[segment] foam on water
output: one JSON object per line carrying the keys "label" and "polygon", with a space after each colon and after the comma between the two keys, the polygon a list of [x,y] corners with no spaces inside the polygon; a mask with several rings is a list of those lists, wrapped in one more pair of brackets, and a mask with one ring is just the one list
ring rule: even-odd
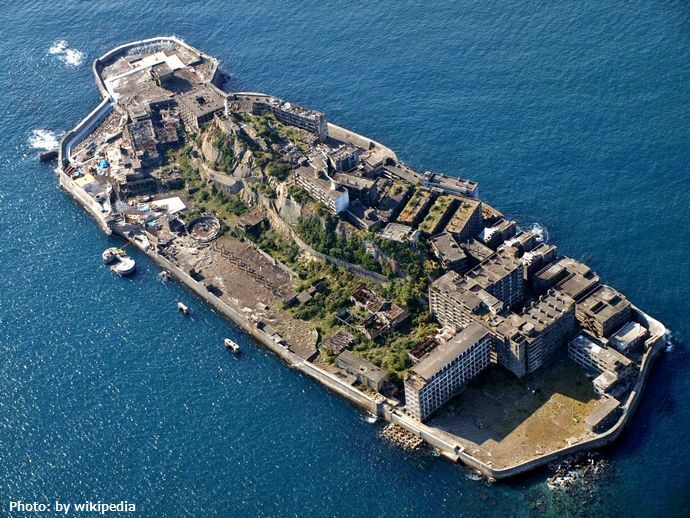
{"label": "foam on water", "polygon": [[76,67],[81,65],[85,56],[84,53],[69,46],[68,42],[62,38],[54,42],[48,50],[49,54],[57,56],[63,63],[69,66]]}
{"label": "foam on water", "polygon": [[521,231],[530,232],[536,236],[536,241],[540,243],[545,243],[549,241],[549,233],[546,227],[536,222],[532,224],[525,227],[518,225],[518,230]]}
{"label": "foam on water", "polygon": [[30,147],[41,150],[52,150],[58,147],[60,139],[65,132],[56,132],[45,129],[34,129],[28,139]]}

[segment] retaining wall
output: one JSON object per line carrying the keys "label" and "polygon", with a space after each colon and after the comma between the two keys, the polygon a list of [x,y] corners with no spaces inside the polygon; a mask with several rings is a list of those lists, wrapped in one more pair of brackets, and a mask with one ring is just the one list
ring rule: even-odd
{"label": "retaining wall", "polygon": [[289,234],[290,236],[301,250],[315,257],[332,263],[348,271],[353,274],[372,282],[380,284],[388,282],[388,278],[383,275],[376,273],[354,264],[317,251],[301,240],[294,230],[283,220],[273,207],[269,207],[267,212],[269,221],[283,232]]}

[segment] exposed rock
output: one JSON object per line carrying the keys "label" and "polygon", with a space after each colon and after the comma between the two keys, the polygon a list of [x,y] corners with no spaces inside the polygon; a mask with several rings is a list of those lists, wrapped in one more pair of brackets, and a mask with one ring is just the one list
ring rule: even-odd
{"label": "exposed rock", "polygon": [[222,154],[220,149],[208,138],[204,138],[202,141],[201,151],[204,159],[211,167],[215,166],[221,159]]}
{"label": "exposed rock", "polygon": [[238,164],[234,167],[233,175],[237,178],[247,178],[253,175],[254,163],[254,159],[253,155],[250,150],[246,150],[241,157]]}

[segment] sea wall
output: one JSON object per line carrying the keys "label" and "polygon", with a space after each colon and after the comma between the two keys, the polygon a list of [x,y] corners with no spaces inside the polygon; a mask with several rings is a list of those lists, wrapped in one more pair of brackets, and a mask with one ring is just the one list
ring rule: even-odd
{"label": "sea wall", "polygon": [[93,110],[72,129],[64,135],[60,142],[58,153],[58,166],[65,167],[71,159],[71,149],[78,144],[95,129],[95,127],[107,117],[113,111],[113,105],[108,98],[102,100],[94,110]]}
{"label": "sea wall", "polygon": [[[221,315],[237,325],[259,342],[280,357],[286,363],[341,395],[357,406],[368,412],[375,413],[377,406],[375,399],[359,390],[344,380],[301,358],[287,349],[277,344],[264,333],[256,328],[253,322],[238,309],[233,307],[208,291],[203,284],[193,279],[190,275],[168,259],[152,250],[145,253],[157,264],[189,289],[199,298]],[[123,234],[122,237],[136,244]]]}
{"label": "sea wall", "polygon": [[327,125],[329,134],[329,136],[335,139],[354,144],[355,145],[367,149],[378,149],[382,151],[391,158],[397,160],[397,156],[394,151],[380,143],[369,138],[356,133],[352,131],[329,122]]}
{"label": "sea wall", "polygon": [[108,235],[112,234],[109,222],[109,216],[104,212],[103,208],[100,204],[73,181],[66,173],[59,172],[59,185],[78,202],[86,209],[89,214],[95,219],[102,231]]}

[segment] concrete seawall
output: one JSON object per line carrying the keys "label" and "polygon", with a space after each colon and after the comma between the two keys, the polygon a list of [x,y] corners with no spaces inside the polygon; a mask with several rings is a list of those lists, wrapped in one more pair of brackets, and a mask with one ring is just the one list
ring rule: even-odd
{"label": "concrete seawall", "polygon": [[[409,431],[440,451],[442,455],[454,461],[459,461],[491,478],[501,479],[517,475],[546,464],[565,455],[596,448],[612,443],[622,432],[638,405],[654,360],[664,345],[664,326],[634,307],[637,318],[646,324],[653,336],[647,342],[648,348],[641,365],[640,374],[632,391],[623,405],[624,412],[615,425],[606,432],[576,444],[507,468],[496,469],[466,453],[462,439],[426,425],[401,412],[381,396],[371,397],[345,381],[277,344],[264,333],[238,308],[233,307],[208,291],[203,284],[194,280],[189,274],[153,249],[144,253],[218,313],[236,324],[292,367],[299,370],[366,411],[377,415]],[[216,59],[206,55],[174,37],[160,37],[136,41],[113,49],[94,61],[93,70],[103,101],[61,140],[59,151],[60,169],[69,164],[71,149],[85,138],[101,121],[115,110],[121,111],[116,99],[110,94],[100,74],[108,62],[137,47],[159,43],[173,42],[212,60],[213,68],[209,84],[217,88],[221,77]],[[120,232],[97,201],[77,185],[71,178],[61,171],[59,175],[59,184],[94,217],[102,231],[107,234],[116,233],[136,245],[136,243]],[[383,276],[320,253],[303,243],[290,227],[286,225],[272,207],[268,209],[273,222],[285,224],[298,246],[315,256],[328,260],[352,272],[375,282],[388,281]],[[330,123],[328,128],[334,138],[371,149],[378,148],[386,155],[397,157],[393,151],[377,142]]]}
{"label": "concrete seawall", "polygon": [[[357,406],[370,413],[376,413],[377,404],[375,399],[335,376],[312,363],[305,360],[276,343],[257,328],[252,321],[248,318],[238,309],[231,306],[208,291],[203,284],[193,279],[190,275],[166,258],[153,251],[143,252],[163,269],[169,272],[172,277],[192,291],[195,295],[221,315],[236,324],[256,340],[274,353],[290,366],[299,370],[347,399]],[[136,246],[136,242],[118,233],[122,237]]]}

